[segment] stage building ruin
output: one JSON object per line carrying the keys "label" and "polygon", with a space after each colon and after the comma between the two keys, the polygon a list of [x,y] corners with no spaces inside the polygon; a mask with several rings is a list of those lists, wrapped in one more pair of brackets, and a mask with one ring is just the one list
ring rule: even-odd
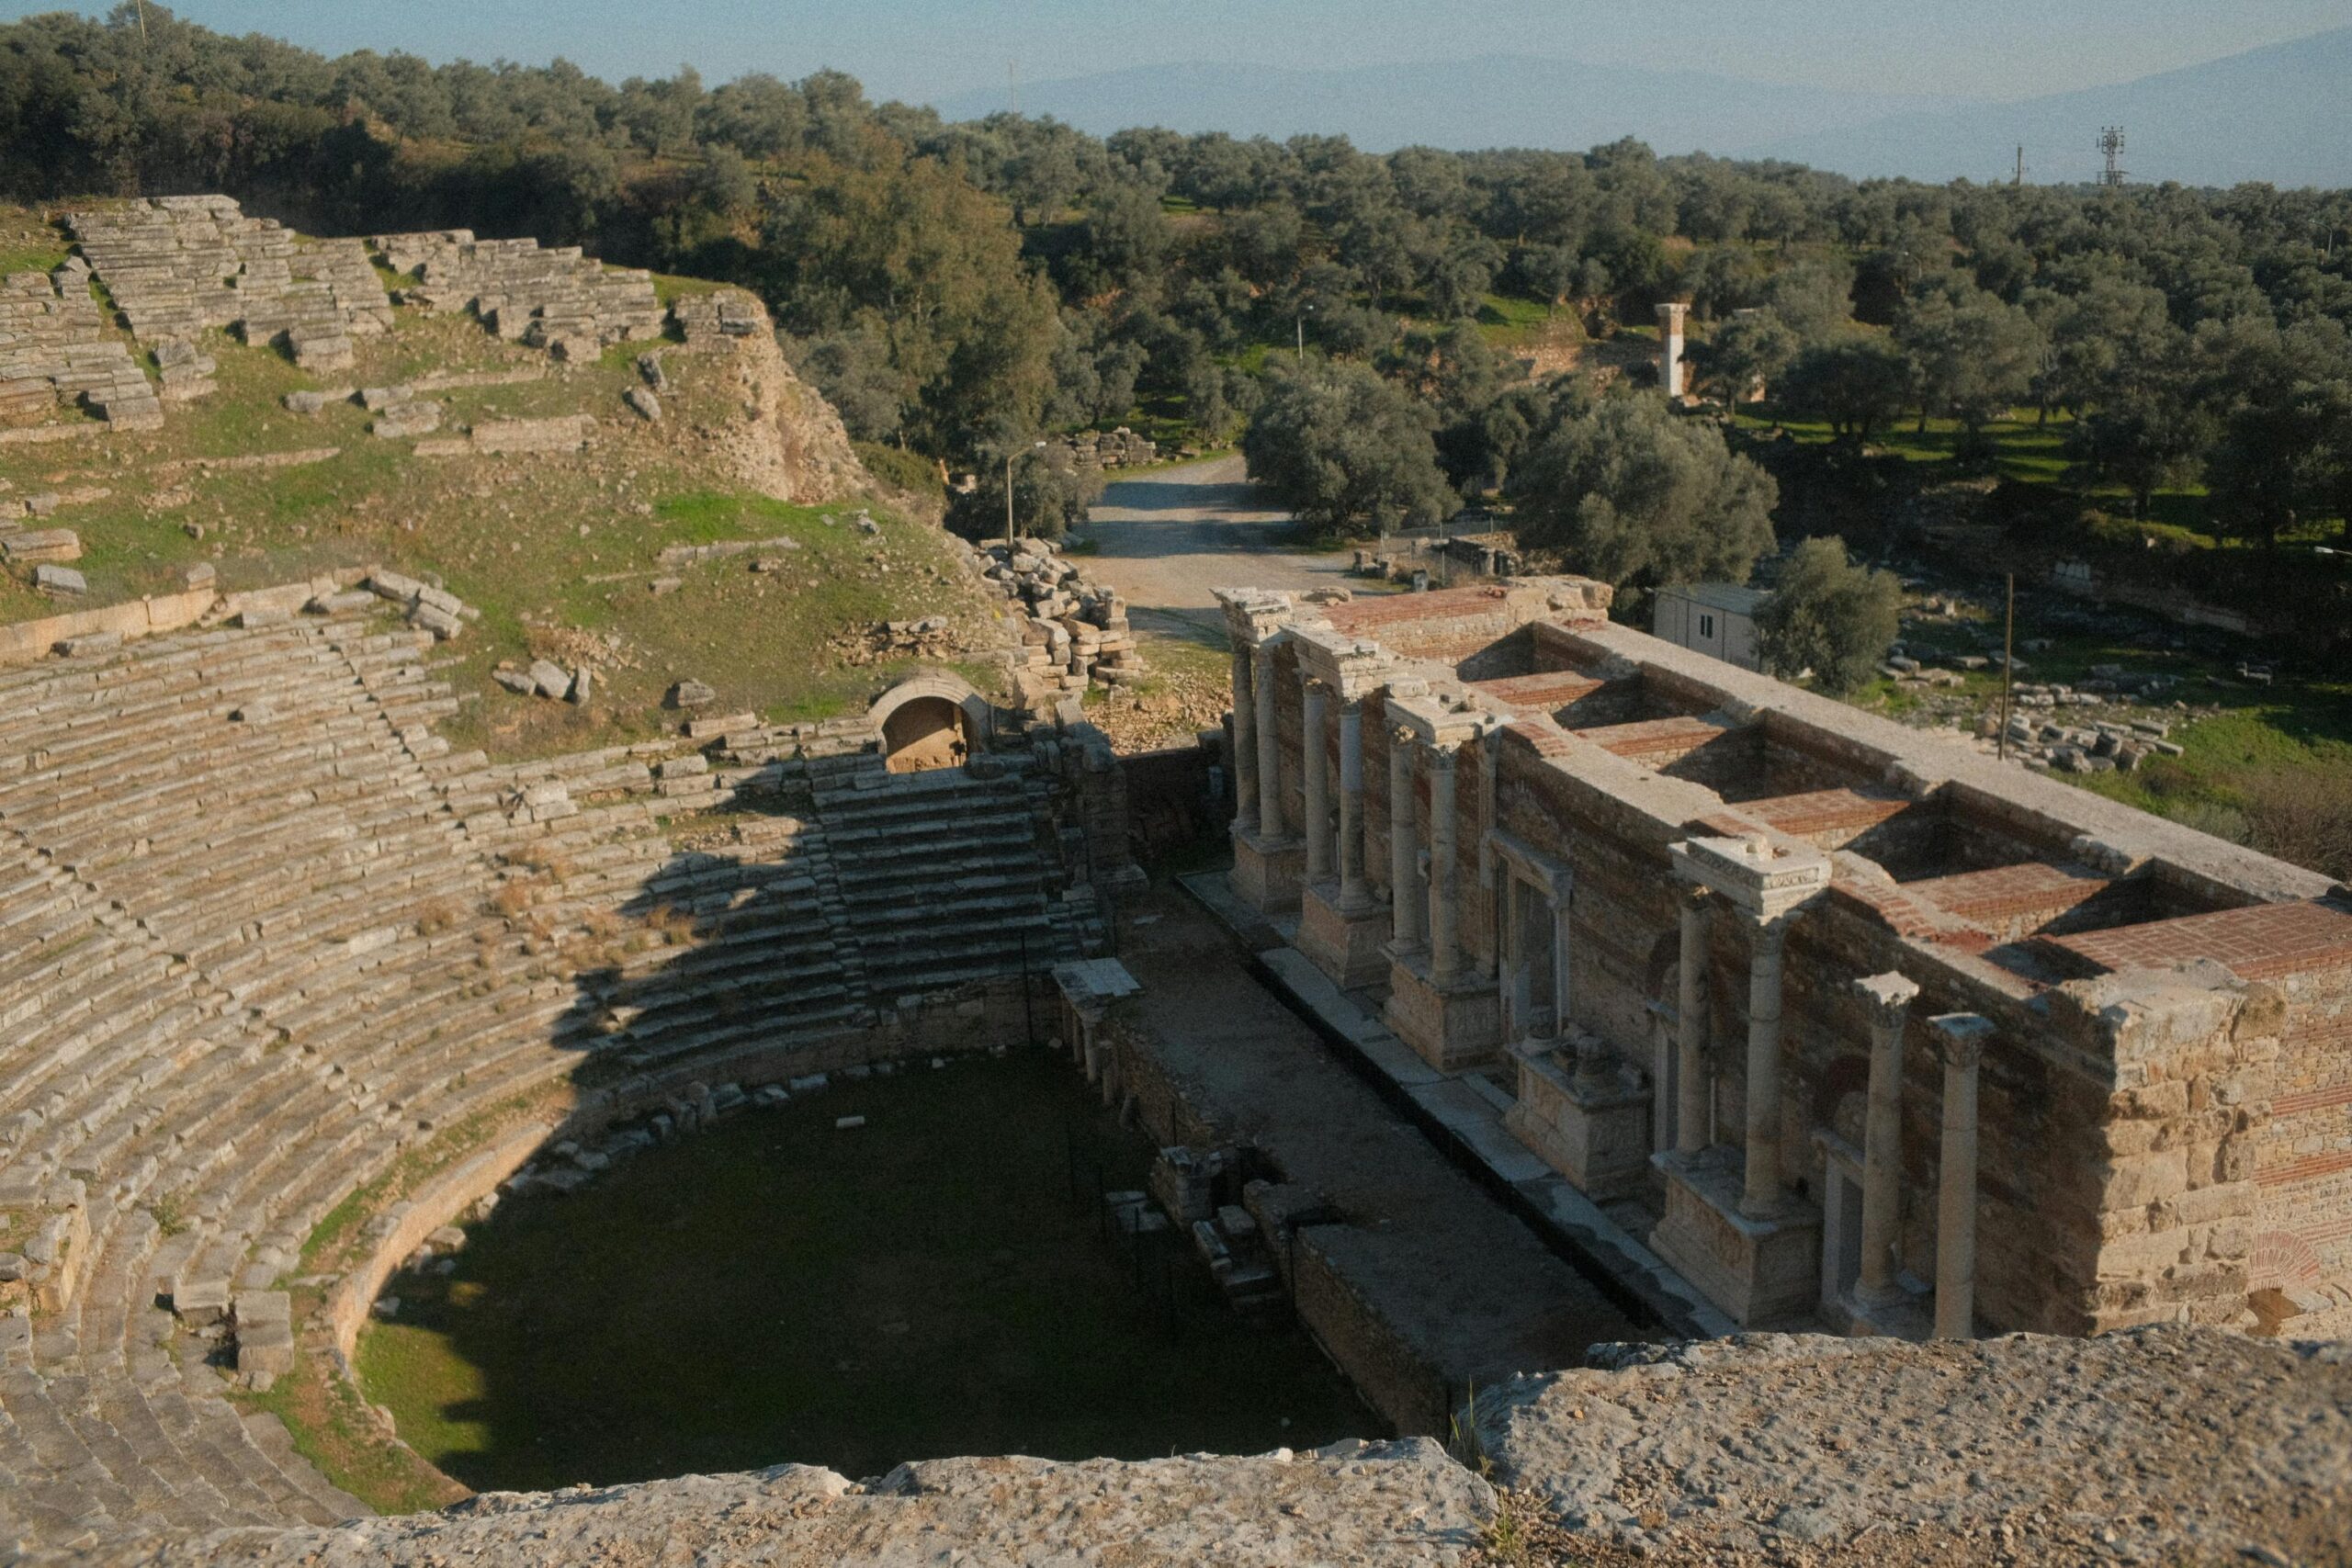
{"label": "stage building ruin", "polygon": [[1512,1095],[1511,1131],[1591,1199],[1640,1217],[1652,1248],[1737,1325],[1921,1337],[2028,1330],[2080,1335],[2151,1321],[2190,1321],[2303,1337],[2352,1333],[2352,893],[2323,877],[1608,621],[1609,588],[1579,578],[1516,578],[1476,587],[1319,605],[1254,589],[1221,592],[1233,640],[1234,891],[1258,909],[1295,922],[1295,945],[1338,984],[1383,1005],[1387,1024],[1435,1069],[1487,1077]]}

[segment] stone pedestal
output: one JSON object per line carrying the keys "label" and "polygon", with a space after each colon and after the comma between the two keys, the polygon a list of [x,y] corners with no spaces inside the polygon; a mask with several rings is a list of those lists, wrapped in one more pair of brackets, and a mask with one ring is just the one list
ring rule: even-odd
{"label": "stone pedestal", "polygon": [[1808,1323],[1820,1295],[1820,1217],[1811,1205],[1786,1199],[1774,1214],[1758,1218],[1740,1212],[1744,1164],[1738,1151],[1717,1145],[1691,1155],[1674,1150],[1651,1156],[1666,1181],[1666,1211],[1650,1236],[1653,1249],[1742,1328],[1766,1328]]}
{"label": "stone pedestal", "polygon": [[1389,973],[1390,993],[1383,1018],[1388,1027],[1430,1066],[1445,1073],[1489,1063],[1499,1055],[1499,997],[1497,986],[1473,975],[1462,976],[1450,986],[1439,987],[1430,973],[1426,953],[1397,954],[1392,951]]}
{"label": "stone pedestal", "polygon": [[1518,1048],[1519,1083],[1517,1102],[1504,1119],[1508,1130],[1590,1199],[1604,1200],[1634,1192],[1645,1184],[1650,1153],[1647,1115],[1650,1093],[1637,1075],[1612,1060],[1600,1075],[1579,1075],[1573,1055],[1564,1062],[1548,1042],[1531,1042]]}
{"label": "stone pedestal", "polygon": [[1237,826],[1233,833],[1234,864],[1228,882],[1236,896],[1261,913],[1277,913],[1299,908],[1305,874],[1305,850],[1302,841],[1245,831]]}
{"label": "stone pedestal", "polygon": [[1832,1325],[1850,1337],[1879,1337],[1922,1342],[1933,1337],[1932,1299],[1923,1287],[1914,1291],[1898,1280],[1883,1299],[1863,1297],[1857,1290],[1842,1292],[1836,1304],[1845,1320]]}
{"label": "stone pedestal", "polygon": [[1302,894],[1300,924],[1295,943],[1319,970],[1345,990],[1381,984],[1387,976],[1390,965],[1386,947],[1391,920],[1386,909],[1367,897],[1356,910],[1350,910],[1340,883],[1327,883],[1308,886]]}

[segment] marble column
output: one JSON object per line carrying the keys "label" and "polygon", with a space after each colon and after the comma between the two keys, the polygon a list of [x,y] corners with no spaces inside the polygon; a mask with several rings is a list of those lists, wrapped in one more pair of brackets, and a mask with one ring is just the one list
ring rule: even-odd
{"label": "marble column", "polygon": [[1259,825],[1258,752],[1256,735],[1257,705],[1252,678],[1252,649],[1238,645],[1232,652],[1234,778],[1237,807],[1236,829],[1248,836],[1256,833]]}
{"label": "marble column", "polygon": [[1418,868],[1419,852],[1413,755],[1415,742],[1409,731],[1390,731],[1390,817],[1392,944],[1399,952],[1410,952],[1419,946],[1422,911]]}
{"label": "marble column", "polygon": [[1905,1031],[1909,1007],[1918,994],[1918,986],[1899,973],[1890,972],[1856,980],[1851,990],[1866,1010],[1871,1038],[1860,1223],[1860,1259],[1855,1297],[1866,1306],[1885,1306],[1901,1298],[1902,1292],[1896,1281],[1902,1179],[1901,1115]]}
{"label": "marble column", "polygon": [[1430,919],[1430,979],[1440,989],[1456,983],[1461,976],[1463,956],[1460,941],[1455,771],[1457,754],[1453,750],[1433,748],[1430,754],[1430,843],[1431,863]]}
{"label": "marble column", "polygon": [[1710,1097],[1705,1058],[1708,1015],[1707,963],[1708,889],[1688,885],[1679,891],[1679,950],[1678,965],[1676,1149],[1693,1154],[1705,1147],[1709,1140]]}
{"label": "marble column", "polygon": [[1271,649],[1261,645],[1254,651],[1254,683],[1257,717],[1256,735],[1258,750],[1259,817],[1261,836],[1268,841],[1278,840],[1286,837],[1281,796],[1281,770],[1277,716],[1275,661]]}
{"label": "marble column", "polygon": [[1931,1020],[1944,1066],[1939,1185],[1934,1333],[1937,1337],[1962,1338],[1973,1337],[1978,1160],[1977,1077],[1984,1045],[1994,1028],[1990,1021],[1974,1014],[1951,1014]]}
{"label": "marble column", "polygon": [[1789,916],[1747,915],[1751,943],[1748,1033],[1747,1055],[1745,1169],[1739,1212],[1751,1219],[1772,1217],[1781,1208],[1781,1091],[1780,1030],[1782,996],[1782,962]]}
{"label": "marble column", "polygon": [[1321,682],[1309,678],[1302,682],[1302,763],[1306,852],[1306,875],[1309,886],[1320,885],[1333,874],[1325,731],[1328,709],[1328,689]]}
{"label": "marble column", "polygon": [[1361,702],[1342,700],[1340,710],[1340,789],[1338,856],[1340,885],[1339,908],[1343,913],[1357,914],[1371,908],[1373,900],[1366,876],[1365,852],[1362,706]]}

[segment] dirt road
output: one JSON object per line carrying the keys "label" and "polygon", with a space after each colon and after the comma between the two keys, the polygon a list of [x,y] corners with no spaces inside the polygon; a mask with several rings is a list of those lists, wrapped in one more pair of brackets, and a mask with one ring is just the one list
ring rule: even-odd
{"label": "dirt road", "polygon": [[1246,480],[1242,457],[1236,455],[1153,472],[1111,484],[1094,507],[1081,537],[1096,541],[1100,552],[1085,563],[1086,575],[1116,589],[1129,603],[1131,615],[1140,628],[1174,634],[1177,622],[1222,632],[1212,591],[1218,587],[1249,586],[1298,590],[1343,585],[1350,556],[1344,551],[1311,555],[1288,547],[1289,515],[1272,507]]}

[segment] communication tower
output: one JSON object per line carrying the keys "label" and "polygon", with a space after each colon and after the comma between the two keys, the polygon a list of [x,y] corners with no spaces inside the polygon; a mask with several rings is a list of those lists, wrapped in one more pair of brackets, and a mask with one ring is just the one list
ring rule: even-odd
{"label": "communication tower", "polygon": [[2127,178],[2126,171],[2120,166],[2120,158],[2125,148],[2125,135],[2120,126],[2105,127],[2096,144],[2104,157],[2104,167],[2098,182],[2103,186],[2120,187]]}

